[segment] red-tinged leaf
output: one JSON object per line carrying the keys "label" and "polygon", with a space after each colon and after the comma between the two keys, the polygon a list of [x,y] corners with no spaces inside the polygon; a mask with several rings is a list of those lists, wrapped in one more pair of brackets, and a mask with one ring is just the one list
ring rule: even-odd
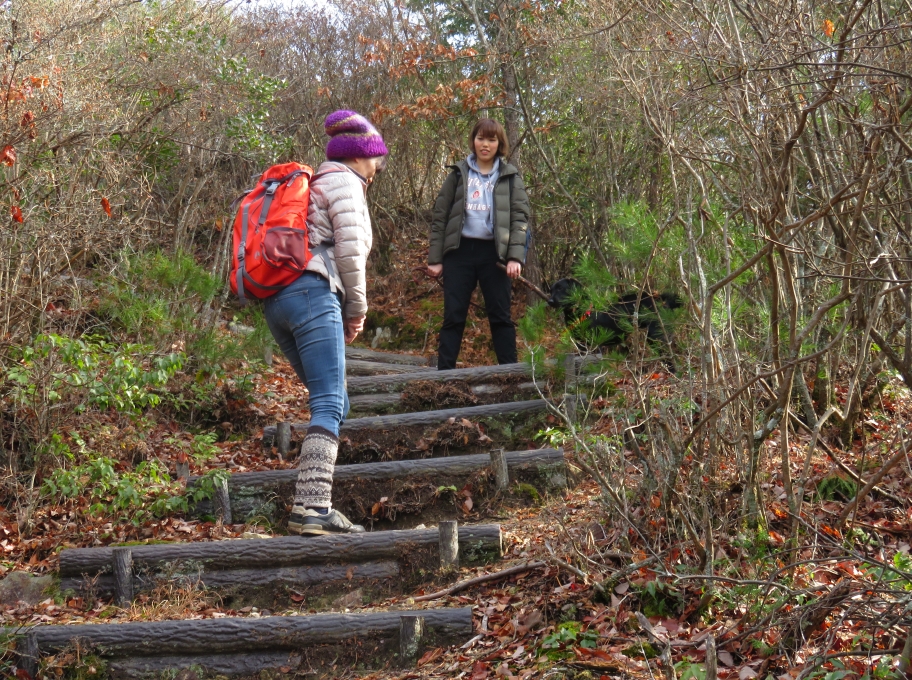
{"label": "red-tinged leaf", "polygon": [[21,209],[17,205],[12,205],[10,209],[11,212],[11,216],[14,221],[21,224],[24,220]]}
{"label": "red-tinged leaf", "polygon": [[217,231],[222,231],[223,227],[223,223],[222,219],[217,219],[215,223],[215,227]]}
{"label": "red-tinged leaf", "polygon": [[303,602],[305,598],[303,595],[297,594],[292,594],[291,593],[290,598],[293,602],[299,603]]}
{"label": "red-tinged leaf", "polygon": [[112,214],[111,207],[109,201],[106,197],[101,197],[101,205],[106,214],[111,218]]}
{"label": "red-tinged leaf", "polygon": [[579,659],[598,659],[604,661],[612,662],[615,661],[614,657],[604,650],[579,647],[574,647],[573,650]]}
{"label": "red-tinged leaf", "polygon": [[487,664],[481,661],[477,661],[472,668],[472,674],[470,680],[486,680],[489,676],[490,670]]}
{"label": "red-tinged leaf", "polygon": [[828,37],[832,37],[834,33],[834,23],[828,19],[823,22],[823,30],[824,34]]}
{"label": "red-tinged leaf", "polygon": [[25,669],[17,669],[16,674],[16,678],[20,680],[33,680],[33,676]]}
{"label": "red-tinged leaf", "polygon": [[34,123],[35,117],[33,111],[27,110],[23,115],[20,121],[20,127],[27,127]]}
{"label": "red-tinged leaf", "polygon": [[841,533],[836,529],[827,525],[820,525],[820,529],[825,533],[835,538],[841,539],[842,537]]}
{"label": "red-tinged leaf", "polygon": [[6,145],[0,152],[0,163],[7,166],[12,166],[17,161],[17,154],[15,148],[10,145]]}
{"label": "red-tinged leaf", "polygon": [[381,508],[381,504],[379,503],[375,503],[372,507],[371,513],[373,516],[377,516],[380,512]]}
{"label": "red-tinged leaf", "polygon": [[419,667],[437,660],[443,655],[443,648],[438,647],[428,651],[418,660],[417,665]]}

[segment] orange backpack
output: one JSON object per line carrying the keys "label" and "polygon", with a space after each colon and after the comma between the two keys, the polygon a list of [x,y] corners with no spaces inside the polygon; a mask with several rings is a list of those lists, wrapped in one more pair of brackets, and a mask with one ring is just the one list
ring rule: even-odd
{"label": "orange backpack", "polygon": [[241,198],[233,230],[233,258],[230,280],[231,289],[245,302],[247,297],[266,298],[292,283],[305,271],[308,263],[314,255],[323,254],[334,244],[330,241],[312,248],[308,240],[307,220],[311,181],[316,177],[309,166],[291,162],[271,167],[263,173],[256,187]]}

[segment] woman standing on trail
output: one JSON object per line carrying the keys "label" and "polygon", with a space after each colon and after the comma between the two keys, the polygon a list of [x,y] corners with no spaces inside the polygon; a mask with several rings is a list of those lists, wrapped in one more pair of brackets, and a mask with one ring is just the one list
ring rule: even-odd
{"label": "woman standing on trail", "polygon": [[495,352],[499,364],[515,363],[517,359],[515,327],[511,317],[511,280],[519,276],[526,256],[528,219],[531,211],[528,197],[518,169],[504,160],[508,147],[504,129],[499,122],[486,118],[475,125],[469,137],[470,155],[459,163],[449,166],[451,170],[436,200],[431,227],[428,273],[435,278],[443,275],[444,317],[439,336],[438,370],[455,369],[471,298],[476,286],[481,285]]}
{"label": "woman standing on trail", "polygon": [[351,343],[362,330],[367,309],[366,288],[366,261],[372,245],[372,233],[365,191],[384,166],[388,151],[380,134],[365,118],[352,111],[340,110],[326,117],[324,130],[331,138],[326,148],[327,161],[321,164],[311,183],[308,217],[308,231],[310,244],[333,243],[333,247],[310,260],[304,273],[294,282],[263,303],[266,320],[276,342],[308,389],[311,418],[298,461],[299,471],[288,529],[294,533],[315,535],[331,533],[364,532],[363,526],[352,524],[343,514],[331,508],[332,479],[338,448],[339,429],[348,412],[349,404],[345,384],[345,343]]}

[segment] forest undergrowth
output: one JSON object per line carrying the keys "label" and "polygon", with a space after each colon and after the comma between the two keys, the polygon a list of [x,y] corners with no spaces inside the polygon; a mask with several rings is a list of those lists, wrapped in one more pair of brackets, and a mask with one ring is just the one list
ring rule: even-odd
{"label": "forest undergrowth", "polygon": [[[644,346],[591,364],[574,379],[539,362],[566,352],[570,343],[556,312],[526,305],[524,290],[517,284],[515,296],[527,357],[550,375],[547,392],[553,411],[525,446],[561,446],[571,456],[574,484],[564,495],[528,499],[498,512],[506,533],[506,566],[540,560],[544,567],[449,598],[453,603],[475,605],[479,635],[462,649],[432,649],[410,675],[378,674],[369,677],[670,677],[701,680],[707,676],[707,640],[715,650],[716,678],[887,677],[896,672],[907,637],[900,622],[912,588],[909,462],[896,456],[912,417],[912,398],[900,381],[890,376],[865,408],[850,446],[841,446],[838,426],[813,432],[796,417],[786,456],[801,511],[792,513],[782,478],[782,439],[770,438],[757,474],[761,516],[745,514],[743,466],[723,455],[680,451],[680,439],[696,429],[702,416],[683,360],[674,374]],[[307,394],[281,356],[266,366],[252,316],[244,326],[229,310],[213,339],[237,358],[208,374],[198,354],[158,353],[129,342],[132,333],[107,306],[112,301],[100,286],[98,297],[79,310],[61,300],[61,309],[116,327],[116,340],[48,341],[46,356],[22,356],[15,370],[40,370],[54,389],[37,380],[54,427],[30,453],[23,441],[17,465],[3,480],[1,571],[52,574],[61,547],[223,539],[283,532],[265,521],[225,526],[185,515],[191,499],[176,478],[177,463],[188,462],[192,474],[213,475],[295,466],[257,441],[264,424],[307,418]],[[192,580],[164,585],[123,610],[106,599],[51,590],[41,604],[5,606],[0,613],[5,625],[291,614],[298,610],[231,609]],[[402,333],[421,328],[442,297],[436,285],[412,271],[422,252],[416,248],[396,270],[371,278],[373,317]],[[39,433],[36,394],[20,394],[14,380],[4,399],[4,427],[21,437]],[[489,363],[482,320],[469,327],[466,364]],[[339,603],[349,610],[400,605],[436,588],[434,584],[372,605]],[[89,668],[66,653],[48,661],[49,672]],[[434,347],[414,333],[396,349],[430,355]],[[453,498],[463,522],[482,518],[461,493]],[[575,389],[582,398],[574,413],[566,393]],[[682,341],[690,331],[682,320],[675,330]],[[30,465],[33,475],[27,487],[21,473]]]}

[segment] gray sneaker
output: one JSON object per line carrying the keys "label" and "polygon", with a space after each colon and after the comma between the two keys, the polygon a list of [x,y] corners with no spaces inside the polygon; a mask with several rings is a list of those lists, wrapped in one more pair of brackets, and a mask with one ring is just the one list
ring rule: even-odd
{"label": "gray sneaker", "polygon": [[293,533],[304,535],[321,535],[343,533],[361,533],[365,531],[363,526],[351,522],[343,514],[334,509],[325,514],[321,514],[312,509],[303,509],[295,508],[292,512],[288,525],[288,530]]}

